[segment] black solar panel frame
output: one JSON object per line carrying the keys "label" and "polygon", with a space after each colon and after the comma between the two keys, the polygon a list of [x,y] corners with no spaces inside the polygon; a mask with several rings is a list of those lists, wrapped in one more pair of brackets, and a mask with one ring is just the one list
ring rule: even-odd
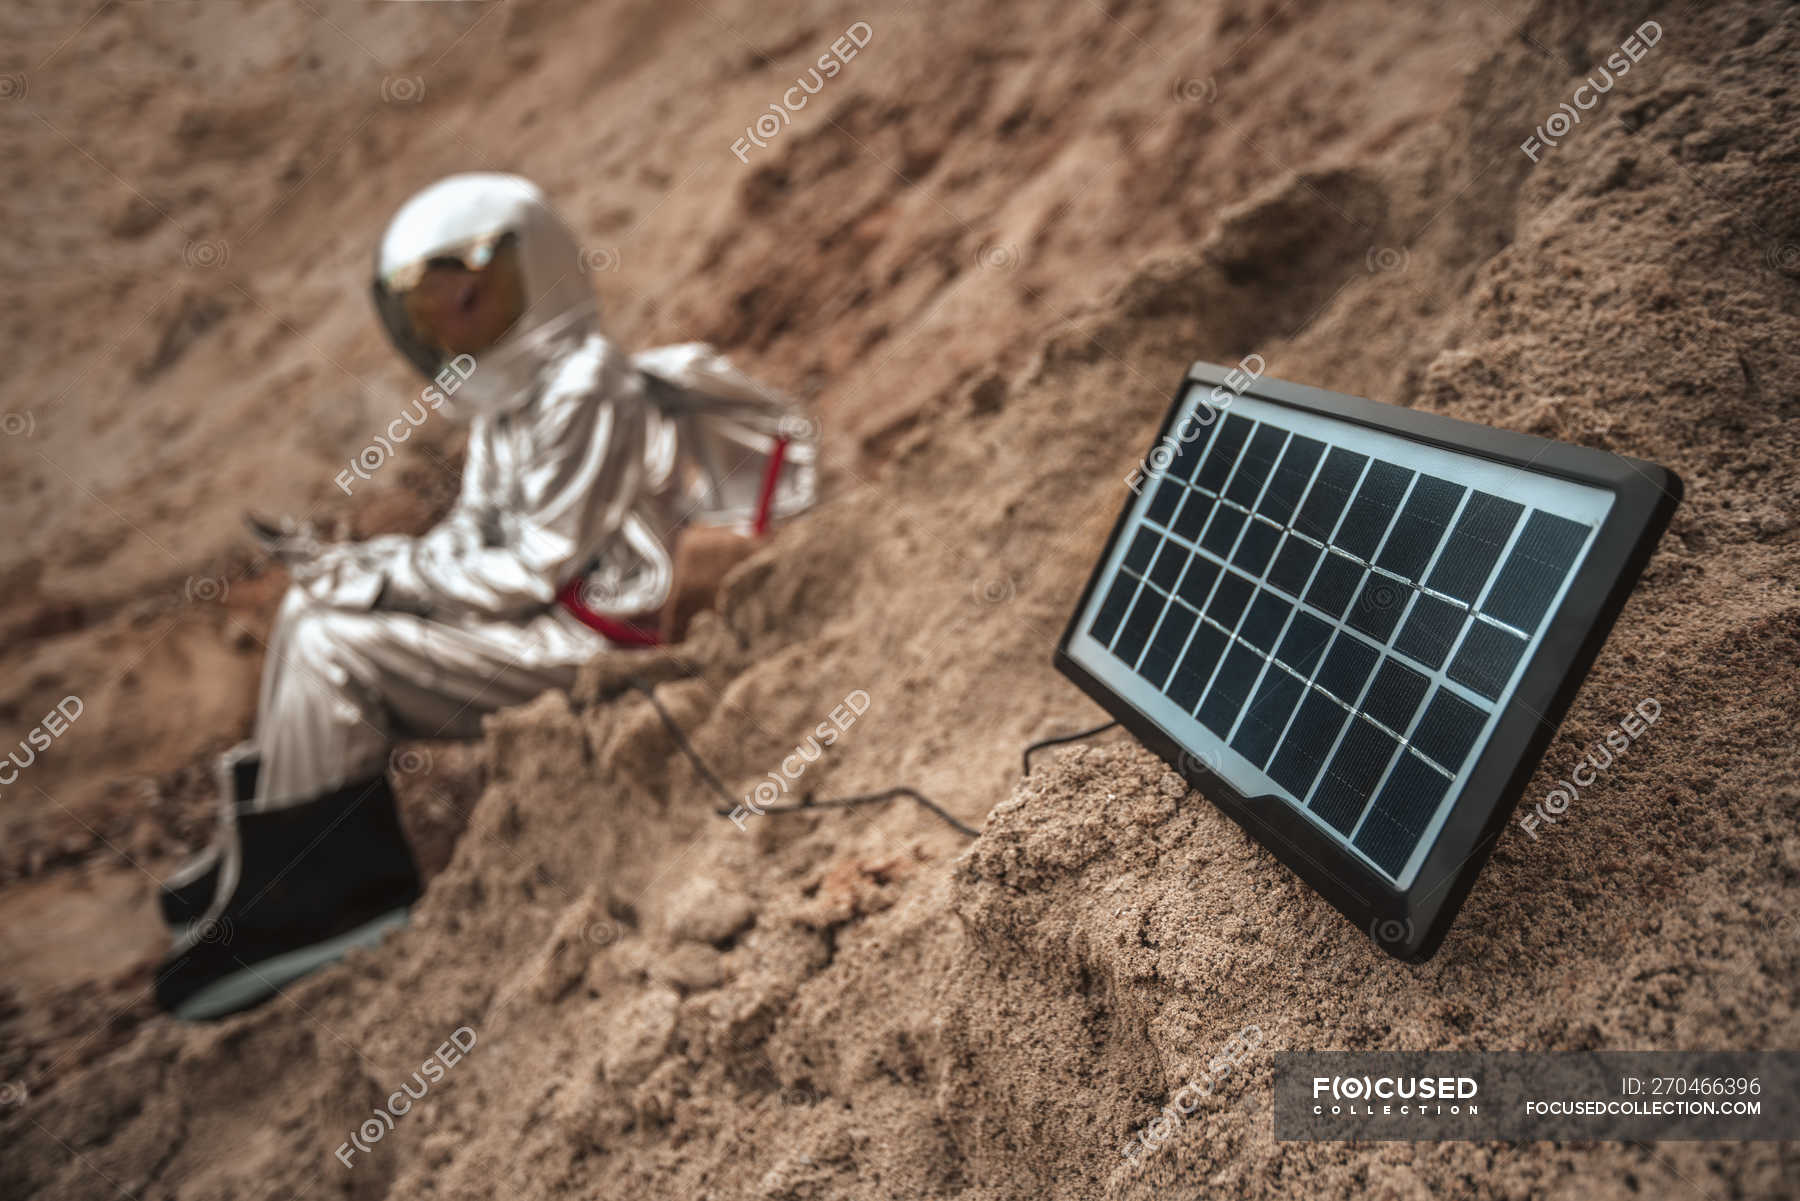
{"label": "black solar panel frame", "polygon": [[[1179,385],[1152,445],[1178,445],[1176,425],[1192,388],[1208,396],[1220,387],[1285,408],[1389,433],[1419,443],[1608,491],[1614,501],[1495,725],[1410,886],[1399,889],[1277,795],[1245,796],[1068,652],[1118,541],[1132,530],[1138,495],[1129,493],[1054,653],[1054,666],[1387,952],[1407,962],[1424,962],[1439,949],[1680,502],[1684,484],[1674,472],[1654,463],[1271,378],[1247,379],[1242,369],[1196,361]],[[1160,482],[1153,477],[1142,484],[1149,491]]]}

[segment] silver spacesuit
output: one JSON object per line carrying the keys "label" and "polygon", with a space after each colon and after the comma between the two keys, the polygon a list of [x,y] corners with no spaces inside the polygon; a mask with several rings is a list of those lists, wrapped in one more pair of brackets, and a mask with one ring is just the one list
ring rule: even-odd
{"label": "silver spacesuit", "polygon": [[573,577],[588,609],[625,618],[651,613],[667,599],[672,573],[671,541],[688,524],[749,526],[777,440],[785,444],[770,507],[778,518],[808,507],[814,495],[814,427],[797,406],[740,373],[707,346],[689,343],[628,356],[602,334],[578,246],[533,186],[512,176],[453,176],[415,197],[395,217],[381,245],[379,271],[384,275],[495,230],[516,231],[527,287],[546,279],[512,332],[493,348],[473,354],[474,366],[448,403],[472,418],[460,497],[446,520],[420,538],[396,536],[299,550],[291,557],[296,583],[282,605],[265,664],[255,736],[262,760],[255,804],[274,807],[380,770],[392,737],[473,737],[483,714],[571,683],[576,668],[609,644],[556,598]]}
{"label": "silver spacesuit", "polygon": [[183,1018],[211,1018],[242,1008],[402,921],[421,887],[384,772],[393,739],[476,736],[482,715],[572,683],[578,666],[616,643],[649,641],[641,623],[671,595],[674,538],[693,524],[754,529],[809,507],[814,499],[816,427],[794,403],[742,374],[708,346],[688,343],[629,356],[604,336],[578,244],[532,183],[511,175],[453,175],[418,194],[398,211],[379,246],[374,293],[377,310],[396,348],[449,395],[443,405],[471,422],[460,496],[452,512],[426,535],[323,544],[299,528],[273,536],[273,550],[294,576],[267,649],[254,737],[222,759],[219,831],[211,847],[166,880],[160,903],[175,940],[156,977],[159,1004]]}

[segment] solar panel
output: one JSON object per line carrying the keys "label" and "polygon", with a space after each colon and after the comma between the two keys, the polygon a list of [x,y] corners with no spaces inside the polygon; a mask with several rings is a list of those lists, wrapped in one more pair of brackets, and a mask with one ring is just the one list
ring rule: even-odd
{"label": "solar panel", "polygon": [[1254,376],[1245,370],[1195,364],[1170,410],[1058,649],[1057,666],[1395,955],[1418,961],[1434,952],[1679,500],[1680,479],[1654,464]]}

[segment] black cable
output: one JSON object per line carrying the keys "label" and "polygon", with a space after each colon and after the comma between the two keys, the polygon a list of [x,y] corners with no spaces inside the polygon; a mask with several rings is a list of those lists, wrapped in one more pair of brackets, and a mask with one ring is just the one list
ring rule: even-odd
{"label": "black cable", "polygon": [[[927,797],[910,787],[900,786],[876,793],[818,801],[805,799],[793,805],[761,807],[764,814],[795,813],[813,809],[846,808],[904,797],[912,800],[931,812],[960,833],[971,838],[979,837],[980,831],[963,823]],[[727,812],[721,811],[721,816],[730,816]]]}
{"label": "black cable", "polygon": [[[791,805],[761,807],[762,814],[796,813],[811,810],[854,807],[902,798],[912,800],[967,837],[978,838],[980,831],[962,822],[917,790],[903,785],[874,793],[817,801],[806,799]],[[719,816],[729,818],[737,808],[736,802],[694,747],[676,721],[646,682],[634,678],[629,685],[645,696],[680,749],[724,804],[714,812]],[[1045,747],[1080,740],[1105,731],[1119,723],[1113,721],[1089,730],[1039,741],[1024,750],[1024,772],[1029,775],[1031,753]]]}
{"label": "black cable", "polygon": [[1075,733],[1043,739],[1028,745],[1022,753],[1022,775],[1029,776],[1030,772],[1031,757],[1036,751],[1053,746],[1083,740],[1104,732],[1118,725],[1118,720],[1113,720],[1093,728]]}
{"label": "black cable", "polygon": [[[980,831],[965,824],[915,789],[902,786],[870,794],[819,801],[806,800],[794,805],[761,807],[761,813],[791,813],[811,809],[847,808],[883,802],[904,797],[913,800],[967,837],[977,837]],[[639,680],[631,680],[631,686],[644,694],[677,744],[706,782],[725,804],[714,812],[719,816],[729,818],[737,807],[733,798],[702,758],[649,685]]]}
{"label": "black cable", "polygon": [[668,731],[702,777],[727,806],[733,805],[733,798],[691,744],[676,721],[656,696],[651,686],[640,680],[634,679],[628,682],[631,687],[643,693],[656,711]]}

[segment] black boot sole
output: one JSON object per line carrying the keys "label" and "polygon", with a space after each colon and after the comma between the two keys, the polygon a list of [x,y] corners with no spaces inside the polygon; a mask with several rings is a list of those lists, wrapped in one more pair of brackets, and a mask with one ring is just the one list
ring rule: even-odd
{"label": "black boot sole", "polygon": [[272,996],[287,985],[339,959],[357,948],[378,945],[389,931],[408,922],[408,907],[396,908],[342,934],[247,965],[201,989],[173,1008],[172,1015],[187,1022],[211,1020],[248,1009]]}
{"label": "black boot sole", "polygon": [[190,1021],[221,1017],[254,1004],[357,947],[378,943],[386,932],[401,924],[423,890],[390,787],[384,776],[345,785],[306,802],[270,810],[240,813],[219,866],[221,890],[230,884],[230,894],[213,896],[199,919],[182,930],[158,970],[154,992],[160,1009]]}

